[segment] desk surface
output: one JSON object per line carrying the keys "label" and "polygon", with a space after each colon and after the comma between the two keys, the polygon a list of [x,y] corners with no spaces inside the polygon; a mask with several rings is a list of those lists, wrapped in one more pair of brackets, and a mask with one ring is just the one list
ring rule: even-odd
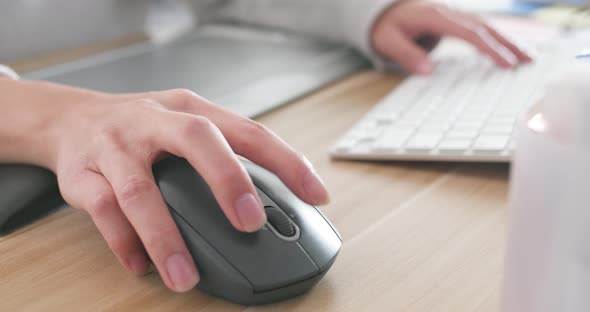
{"label": "desk surface", "polygon": [[387,311],[498,311],[505,235],[508,165],[460,164],[347,162],[330,160],[327,152],[330,145],[377,101],[399,82],[400,78],[368,71],[349,78],[259,119],[309,157],[325,180],[331,192],[333,202],[322,209],[343,235],[343,248],[333,268],[311,292],[301,297],[281,303],[262,307],[245,307],[232,305],[196,291],[176,295],[165,288],[156,273],[141,278],[127,274],[112,255],[88,216],[74,209],[65,209],[42,221],[7,237],[0,238],[0,306],[2,311],[153,311]]}

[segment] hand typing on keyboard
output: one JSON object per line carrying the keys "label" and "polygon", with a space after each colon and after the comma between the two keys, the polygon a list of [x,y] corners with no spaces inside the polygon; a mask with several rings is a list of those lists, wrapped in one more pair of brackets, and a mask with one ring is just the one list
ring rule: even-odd
{"label": "hand typing on keyboard", "polygon": [[445,39],[431,56],[434,68],[430,77],[414,76],[410,77],[388,95],[344,135],[331,150],[332,156],[339,158],[358,159],[509,162],[516,145],[513,132],[519,114],[540,95],[546,82],[575,60],[575,56],[588,47],[590,36],[583,33],[559,39],[552,39],[533,47],[537,52],[536,62],[509,70],[498,69],[489,59],[482,56],[471,47],[457,40]]}
{"label": "hand typing on keyboard", "polygon": [[531,57],[477,17],[469,14],[452,9],[444,5],[432,1],[414,0],[399,0],[376,21],[371,37],[372,45],[378,54],[400,63],[405,69],[414,74],[427,75],[431,74],[433,70],[433,64],[428,56],[427,50],[431,50],[441,37],[450,36],[462,39],[478,48],[481,52],[489,56],[499,66],[503,68],[511,68],[520,63],[528,63],[532,61]]}

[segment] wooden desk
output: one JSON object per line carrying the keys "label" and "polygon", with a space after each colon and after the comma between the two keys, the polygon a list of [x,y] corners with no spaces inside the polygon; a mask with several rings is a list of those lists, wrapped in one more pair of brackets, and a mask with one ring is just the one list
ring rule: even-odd
{"label": "wooden desk", "polygon": [[156,274],[143,277],[135,277],[125,273],[109,250],[88,216],[74,209],[67,209],[19,232],[0,239],[0,311],[11,311],[296,311],[498,311],[504,246],[505,210],[507,191],[507,165],[392,163],[347,162],[330,160],[327,152],[330,145],[380,98],[399,82],[399,77],[369,72],[352,77],[265,116],[259,119],[309,157],[326,181],[334,201],[323,209],[343,235],[344,245],[336,264],[323,280],[308,294],[286,302],[262,307],[243,307],[230,304],[195,291],[185,294],[175,294],[167,290]]}

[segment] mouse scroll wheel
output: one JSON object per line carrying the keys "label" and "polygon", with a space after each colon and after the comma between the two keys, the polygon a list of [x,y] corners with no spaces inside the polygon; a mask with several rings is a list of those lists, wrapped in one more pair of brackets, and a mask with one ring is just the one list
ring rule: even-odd
{"label": "mouse scroll wheel", "polygon": [[267,220],[270,225],[280,234],[286,237],[291,237],[295,235],[296,231],[295,227],[285,213],[281,209],[270,206],[266,206],[265,209],[267,216]]}

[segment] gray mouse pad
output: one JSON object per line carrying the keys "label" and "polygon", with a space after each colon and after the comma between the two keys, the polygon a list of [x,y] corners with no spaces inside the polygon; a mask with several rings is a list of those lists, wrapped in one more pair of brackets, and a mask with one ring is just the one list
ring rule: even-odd
{"label": "gray mouse pad", "polygon": [[352,73],[370,68],[370,62],[351,47],[300,35],[238,25],[211,25],[203,26],[181,38],[165,44],[140,43],[22,75],[25,79],[48,80],[54,82],[113,93],[140,92],[181,88],[189,89],[216,103],[248,117],[255,117],[287,103]]}
{"label": "gray mouse pad", "polygon": [[0,165],[0,235],[6,235],[47,215],[64,206],[65,203],[60,194],[56,177],[53,173],[45,169],[33,166],[21,165]]}

